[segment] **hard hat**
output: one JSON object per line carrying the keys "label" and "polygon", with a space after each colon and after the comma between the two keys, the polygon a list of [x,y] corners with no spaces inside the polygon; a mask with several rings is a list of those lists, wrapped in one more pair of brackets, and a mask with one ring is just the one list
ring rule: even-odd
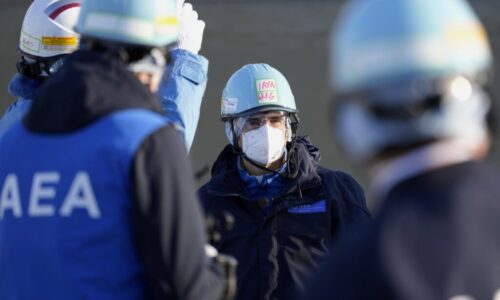
{"label": "hard hat", "polygon": [[120,1],[98,0],[87,0],[83,2],[82,9],[77,26],[77,30],[82,36],[120,43],[150,47],[163,47],[177,41],[178,35],[178,21],[176,13],[176,4],[174,0],[124,0]]}
{"label": "hard hat", "polygon": [[438,139],[457,138],[479,139],[487,135],[486,116],[490,108],[490,100],[483,88],[485,75],[492,66],[492,55],[485,30],[469,5],[465,0],[381,0],[375,1],[353,0],[348,2],[340,15],[331,39],[331,85],[336,94],[338,104],[336,129],[341,142],[353,159],[364,160],[369,159],[390,148],[400,148]]}
{"label": "hard hat", "polygon": [[331,43],[333,54],[331,61],[332,83],[337,92],[359,91],[385,83],[389,83],[404,77],[438,77],[453,74],[473,74],[484,70],[491,66],[492,60],[491,52],[485,30],[469,5],[465,0],[382,0],[372,1],[354,0],[348,2],[340,16]]}
{"label": "hard hat", "polygon": [[70,53],[77,49],[79,42],[79,36],[73,29],[77,22],[80,9],[80,0],[34,0],[25,15],[20,36],[19,49],[23,55],[33,59],[43,59]]}
{"label": "hard hat", "polygon": [[259,112],[274,110],[280,110],[293,113],[297,112],[294,96],[288,83],[284,76],[277,70],[267,64],[249,64],[244,66],[234,73],[227,82],[222,95],[220,116],[222,120],[243,116]]}

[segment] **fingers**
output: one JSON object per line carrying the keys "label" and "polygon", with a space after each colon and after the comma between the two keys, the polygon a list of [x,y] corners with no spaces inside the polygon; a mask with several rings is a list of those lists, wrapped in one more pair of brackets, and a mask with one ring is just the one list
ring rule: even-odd
{"label": "fingers", "polygon": [[192,16],[190,16],[192,20],[197,20],[198,18],[198,13],[196,11],[192,10],[191,15]]}
{"label": "fingers", "polygon": [[204,21],[202,20],[198,20],[197,23],[197,25],[199,32],[203,32],[205,28],[206,25]]}
{"label": "fingers", "polygon": [[193,23],[197,22],[199,17],[198,12],[194,10],[192,4],[190,3],[184,3],[184,4],[180,17],[184,22],[185,23]]}
{"label": "fingers", "polygon": [[176,0],[177,14],[178,15],[180,15],[182,11],[183,3],[184,5],[185,0]]}
{"label": "fingers", "polygon": [[181,13],[179,17],[180,19],[180,29],[178,45],[179,48],[187,50],[195,54],[197,54],[200,50],[203,38],[203,33],[206,25],[204,21],[198,19],[199,17],[198,12],[193,9],[193,4],[185,2],[183,5]]}
{"label": "fingers", "polygon": [[182,8],[181,16],[186,17],[190,16],[193,11],[193,7],[191,3],[184,3],[183,7]]}

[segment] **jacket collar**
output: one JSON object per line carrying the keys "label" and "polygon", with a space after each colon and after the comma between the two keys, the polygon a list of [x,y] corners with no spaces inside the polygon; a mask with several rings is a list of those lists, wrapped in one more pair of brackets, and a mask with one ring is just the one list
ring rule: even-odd
{"label": "jacket collar", "polygon": [[43,83],[43,81],[28,78],[20,74],[16,74],[11,80],[9,84],[8,89],[9,94],[13,96],[18,97],[29,100],[33,99],[35,93]]}
{"label": "jacket collar", "polygon": [[[293,174],[294,168],[299,168],[296,178],[286,179],[285,187],[281,195],[291,194],[297,192],[301,193],[306,190],[319,186],[321,183],[321,179],[317,172],[318,164],[320,157],[319,149],[310,143],[307,137],[299,137],[296,144],[292,155],[296,156],[298,164],[292,163],[289,165]],[[227,145],[219,155],[216,161],[212,167],[212,178],[208,184],[208,189],[209,193],[221,196],[238,196],[246,200],[248,193],[243,182],[240,177],[237,162],[239,155],[236,154],[232,145]]]}

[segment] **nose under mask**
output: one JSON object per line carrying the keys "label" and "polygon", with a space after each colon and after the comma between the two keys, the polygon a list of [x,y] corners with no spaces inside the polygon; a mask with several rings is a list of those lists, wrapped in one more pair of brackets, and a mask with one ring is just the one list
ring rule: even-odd
{"label": "nose under mask", "polygon": [[242,149],[247,157],[256,162],[265,166],[276,161],[282,157],[285,149],[285,132],[281,129],[274,128],[268,125],[264,125],[257,129],[246,132],[242,134]]}

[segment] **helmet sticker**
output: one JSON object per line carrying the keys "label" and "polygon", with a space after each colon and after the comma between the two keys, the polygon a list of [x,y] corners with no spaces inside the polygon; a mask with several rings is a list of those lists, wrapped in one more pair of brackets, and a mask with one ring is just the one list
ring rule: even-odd
{"label": "helmet sticker", "polygon": [[261,80],[256,80],[257,98],[259,103],[262,104],[278,102],[278,97],[276,81],[273,79],[263,79]]}
{"label": "helmet sticker", "polygon": [[465,47],[466,50],[462,51],[476,51],[487,50],[489,47],[487,34],[484,28],[481,24],[477,23],[467,23],[463,24],[452,24],[448,26],[445,30],[444,36],[446,40],[450,45],[450,47]]}
{"label": "helmet sticker", "polygon": [[20,46],[20,47],[23,51],[25,48],[37,53],[40,51],[40,40],[36,38],[31,36],[23,31],[21,31]]}
{"label": "helmet sticker", "polygon": [[223,98],[221,102],[221,109],[223,113],[232,113],[237,111],[238,101],[238,99],[236,98]]}
{"label": "helmet sticker", "polygon": [[[56,20],[59,16],[60,15],[66,11],[66,10],[77,7],[79,7],[82,5],[78,2],[71,2],[61,6],[58,5],[61,5],[61,1],[55,4],[59,6],[56,8],[50,13],[49,18],[53,20]],[[49,10],[53,8],[51,7],[49,7]]]}
{"label": "helmet sticker", "polygon": [[70,52],[75,51],[78,46],[78,38],[76,37],[49,37],[43,36],[42,39],[42,49],[46,51],[51,51],[62,52],[60,51]]}
{"label": "helmet sticker", "polygon": [[43,36],[42,39],[42,44],[46,46],[77,46],[78,42],[78,38],[76,37],[53,37]]}

